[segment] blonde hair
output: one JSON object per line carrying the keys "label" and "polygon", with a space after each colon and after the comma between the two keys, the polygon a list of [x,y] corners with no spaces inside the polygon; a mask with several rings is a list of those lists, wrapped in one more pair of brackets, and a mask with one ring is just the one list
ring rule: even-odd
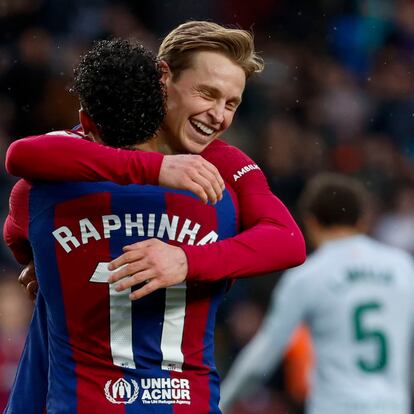
{"label": "blonde hair", "polygon": [[254,73],[262,72],[264,65],[263,59],[257,55],[254,49],[254,42],[252,33],[248,31],[240,29],[227,28],[215,23],[204,21],[190,21],[180,25],[170,32],[164,39],[159,48],[158,58],[167,62],[173,75],[173,78],[178,78],[181,72],[191,67],[193,54],[200,51],[216,51],[223,54],[243,69],[247,79]]}

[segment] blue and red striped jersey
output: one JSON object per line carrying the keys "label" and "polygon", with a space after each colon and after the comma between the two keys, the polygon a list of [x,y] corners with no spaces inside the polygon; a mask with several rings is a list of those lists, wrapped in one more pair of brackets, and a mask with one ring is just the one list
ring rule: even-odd
{"label": "blue and red striped jersey", "polygon": [[48,388],[48,370],[49,366],[48,341],[47,316],[46,306],[42,295],[38,294],[34,311],[23,351],[19,363],[15,379],[4,414],[23,414],[29,412],[33,414],[46,414],[46,399]]}
{"label": "blue and red striped jersey", "polygon": [[[47,413],[91,414],[96,413],[152,413],[179,414],[190,413],[209,414],[218,413],[219,380],[214,363],[214,327],[216,311],[226,289],[228,281],[204,282],[193,281],[157,291],[139,300],[131,302],[127,292],[117,292],[107,281],[109,274],[106,264],[121,254],[124,245],[154,237],[175,245],[202,245],[233,236],[237,231],[238,205],[230,189],[226,191],[222,200],[214,206],[203,204],[190,193],[151,186],[134,185],[122,186],[107,182],[95,183],[39,183],[29,187],[28,208],[28,238],[32,246],[41,294],[46,304],[48,329],[49,363]],[[26,356],[26,370],[30,370],[30,355]],[[15,413],[12,399],[8,408],[10,413]]]}
{"label": "blue and red striped jersey", "polygon": [[[245,277],[281,269],[302,263],[304,256],[304,243],[299,229],[284,205],[271,193],[264,175],[253,161],[239,150],[219,140],[216,140],[205,149],[202,155],[216,166],[226,181],[227,188],[235,191],[240,207],[238,220],[243,231],[236,236],[222,241],[222,234],[218,232],[218,242],[197,246],[199,238],[192,244],[181,244],[188,260],[187,293],[191,291],[196,298],[198,292],[189,288],[199,283],[222,281],[237,277]],[[61,133],[53,136],[45,135],[16,141],[8,150],[6,166],[9,172],[31,180],[76,181],[110,180],[122,184],[133,182],[155,183],[159,170],[161,156],[137,151],[125,151],[101,146],[84,140],[71,138]],[[39,374],[45,370],[40,355],[42,349],[38,340],[40,326],[45,330],[45,325],[41,312],[37,312],[31,326],[30,333],[10,401],[8,413],[26,414],[29,402],[32,414],[41,414],[43,388],[40,383],[46,377]],[[32,254],[30,245],[27,240],[29,223],[28,218],[28,190],[21,195],[14,190],[11,198],[10,211],[4,230],[5,240],[19,262],[27,264]],[[84,248],[81,234],[67,232],[73,229],[66,226],[57,235],[63,245],[75,249],[74,244],[79,243],[78,249]],[[208,412],[204,405],[191,406],[174,404],[168,409],[164,403],[160,412]],[[85,221],[81,223],[87,241],[97,241],[93,235],[100,230]],[[207,392],[202,402],[212,401],[210,412],[215,413],[217,409],[213,395],[218,390],[207,386],[203,389]],[[197,299],[192,300],[191,309],[187,303],[185,320],[187,321],[188,309],[199,311],[207,306],[205,296],[199,296],[201,308],[197,306]],[[156,404],[147,404],[151,413],[159,411]],[[184,369],[192,360],[187,357],[182,366]],[[105,226],[118,225],[116,220],[107,222]],[[197,340],[190,335],[183,344]],[[126,384],[117,383],[117,387],[125,391]],[[14,189],[20,190],[24,181],[20,181]],[[189,322],[197,325],[196,316]],[[128,221],[134,232],[139,230]],[[28,395],[26,399],[20,400],[19,395]],[[32,369],[24,367],[28,360]],[[118,220],[128,220],[122,214]],[[209,378],[216,378],[216,374],[209,374]]]}

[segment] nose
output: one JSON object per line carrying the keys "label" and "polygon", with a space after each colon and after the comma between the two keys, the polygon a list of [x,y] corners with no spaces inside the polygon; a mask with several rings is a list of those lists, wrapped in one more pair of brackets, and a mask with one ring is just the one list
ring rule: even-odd
{"label": "nose", "polygon": [[221,124],[224,122],[225,116],[225,103],[217,102],[216,101],[209,110],[208,113],[212,120],[215,124]]}

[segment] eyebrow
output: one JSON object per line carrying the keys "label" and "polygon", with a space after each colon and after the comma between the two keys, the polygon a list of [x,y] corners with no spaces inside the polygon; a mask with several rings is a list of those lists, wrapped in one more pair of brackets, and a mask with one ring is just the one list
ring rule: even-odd
{"label": "eyebrow", "polygon": [[[200,86],[199,84],[199,89],[204,90],[202,89],[207,90],[213,93],[214,95],[219,96],[221,95],[221,91],[217,88],[213,86],[209,85],[201,84]],[[242,100],[241,97],[235,96],[230,99],[230,101],[231,101],[238,105],[240,104]]]}

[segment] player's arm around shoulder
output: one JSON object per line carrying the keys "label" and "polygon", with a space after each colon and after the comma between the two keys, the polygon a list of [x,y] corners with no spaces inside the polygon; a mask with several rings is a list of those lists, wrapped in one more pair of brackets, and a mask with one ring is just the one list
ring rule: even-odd
{"label": "player's arm around shoulder", "polygon": [[16,141],[11,144],[6,155],[6,169],[9,174],[31,180],[72,181],[111,181],[121,185],[130,184],[146,184],[159,185],[170,188],[191,191],[205,203],[209,201],[214,204],[221,198],[224,187],[223,181],[216,167],[199,155],[164,155],[160,153],[114,148],[96,143],[91,141],[79,131],[57,131],[52,134],[48,134],[28,137]]}
{"label": "player's arm around shoulder", "polygon": [[56,131],[52,133],[26,137],[13,142],[7,150],[5,167],[8,173],[12,175],[31,180],[70,181],[112,181],[119,184],[139,183],[144,184],[157,184],[163,156],[157,153],[149,152],[121,150],[100,144],[92,141],[80,131]]}
{"label": "player's arm around shoulder", "polygon": [[[302,234],[291,215],[281,201],[271,193],[266,179],[258,166],[248,157],[239,150],[220,141],[211,145],[202,155],[216,167],[236,194],[240,205],[240,220],[244,231],[234,237],[205,245],[193,245],[169,246],[159,240],[148,240],[124,247],[124,254],[111,263],[110,270],[114,272],[110,278],[109,283],[118,282],[116,290],[123,290],[143,281],[147,282],[145,287],[134,291],[129,298],[137,299],[161,287],[167,287],[185,280],[213,281],[238,277],[247,277],[283,269],[301,264],[305,258],[305,246]],[[173,274],[174,279],[167,275]],[[218,267],[215,263],[222,263]],[[180,275],[179,281],[175,278]],[[167,266],[161,265],[168,262]],[[171,269],[177,269],[173,273]],[[167,261],[168,256],[172,259]],[[239,184],[234,185],[232,181]]]}

